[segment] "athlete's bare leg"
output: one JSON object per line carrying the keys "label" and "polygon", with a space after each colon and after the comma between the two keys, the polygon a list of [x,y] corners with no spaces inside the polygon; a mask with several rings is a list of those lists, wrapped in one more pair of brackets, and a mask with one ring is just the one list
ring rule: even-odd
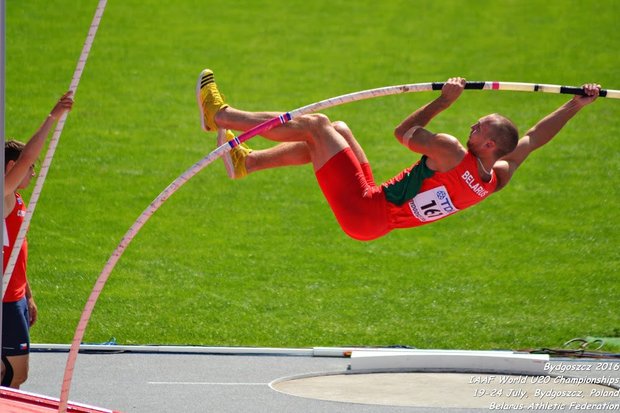
{"label": "athlete's bare leg", "polygon": [[[285,142],[268,149],[252,151],[246,158],[246,169],[249,174],[260,170],[288,166],[304,165],[311,162],[310,150],[305,142]],[[360,162],[361,163],[368,163],[368,160],[363,150],[346,124],[340,121],[336,121],[331,124],[345,139]]]}
{"label": "athlete's bare leg", "polygon": [[362,148],[358,142],[355,138],[352,132],[346,123],[342,121],[336,121],[332,123],[332,124],[336,131],[342,135],[345,139],[360,163],[361,164],[369,162]]}
{"label": "athlete's bare leg", "polygon": [[311,162],[311,157],[308,145],[304,142],[285,142],[264,150],[254,150],[245,157],[245,166],[248,174],[261,170],[287,166],[305,165]]}
{"label": "athlete's bare leg", "polygon": [[[311,114],[298,117],[280,126],[274,128],[262,134],[265,138],[279,142],[305,142],[307,146],[314,169],[318,170],[330,159],[345,148],[349,146],[347,141],[334,127],[331,122],[324,114]],[[215,119],[217,127],[236,130],[247,130],[274,117],[275,113],[265,112],[249,112],[236,109],[229,106],[217,112]]]}
{"label": "athlete's bare leg", "polygon": [[[254,112],[244,111],[228,106],[218,111],[215,116],[215,123],[221,128],[242,131],[246,131],[266,121],[278,116],[283,113],[269,112]],[[286,123],[285,125],[274,128],[262,135],[268,139],[279,142],[305,141],[307,133],[301,125],[298,118]]]}
{"label": "athlete's bare leg", "polygon": [[[300,116],[263,134],[265,138],[284,143],[265,150],[256,150],[249,154],[246,160],[246,168],[249,173],[264,169],[286,166],[299,165],[312,162],[316,171],[323,166],[329,159],[346,147],[350,147],[361,163],[367,163],[368,161],[363,150],[348,127],[344,122],[332,122],[324,115],[317,114]],[[217,125],[222,128],[245,131],[279,115],[274,112],[252,112],[242,111],[231,107],[227,107],[217,112],[215,119]]]}
{"label": "athlete's bare leg", "polygon": [[[14,356],[7,356],[7,358],[12,367],[13,375],[10,385],[11,388],[19,389],[22,384],[26,381],[28,377],[29,361],[29,354]],[[3,365],[3,376],[6,369],[5,369]]]}

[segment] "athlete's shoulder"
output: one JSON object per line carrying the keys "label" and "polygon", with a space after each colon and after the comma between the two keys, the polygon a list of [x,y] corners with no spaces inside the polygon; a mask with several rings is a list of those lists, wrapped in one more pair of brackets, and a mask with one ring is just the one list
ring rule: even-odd
{"label": "athlete's shoulder", "polygon": [[457,167],[465,159],[468,152],[456,137],[443,133],[436,134],[436,144],[433,149],[429,154],[429,167],[439,172],[447,172]]}
{"label": "athlete's shoulder", "polygon": [[494,192],[496,192],[504,188],[509,182],[511,178],[514,171],[511,168],[509,162],[502,159],[496,161],[493,167],[493,171],[496,177],[497,183]]}

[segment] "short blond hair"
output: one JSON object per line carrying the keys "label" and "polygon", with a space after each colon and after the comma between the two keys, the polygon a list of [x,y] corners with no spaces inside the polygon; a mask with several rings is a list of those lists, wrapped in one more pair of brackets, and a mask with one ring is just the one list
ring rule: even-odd
{"label": "short blond hair", "polygon": [[519,133],[517,128],[511,120],[496,113],[491,115],[493,120],[491,124],[493,131],[493,135],[491,139],[496,143],[496,154],[498,157],[502,157],[513,151],[517,145],[519,137]]}

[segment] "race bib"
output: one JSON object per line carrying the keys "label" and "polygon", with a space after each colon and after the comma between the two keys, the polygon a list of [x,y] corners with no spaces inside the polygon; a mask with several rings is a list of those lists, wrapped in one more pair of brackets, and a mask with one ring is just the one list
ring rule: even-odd
{"label": "race bib", "polygon": [[453,204],[445,187],[441,186],[418,194],[409,202],[409,206],[413,215],[422,222],[431,222],[442,218],[458,211],[458,210]]}

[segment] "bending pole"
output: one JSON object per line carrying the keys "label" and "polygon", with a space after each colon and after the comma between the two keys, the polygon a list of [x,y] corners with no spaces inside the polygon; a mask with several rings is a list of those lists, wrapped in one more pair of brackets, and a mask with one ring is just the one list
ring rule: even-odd
{"label": "bending pole", "polygon": [[[107,0],[100,0],[99,2],[85,41],[71,82],[70,89],[75,94],[93,42],[106,6]],[[50,142],[48,151],[42,165],[40,174],[35,187],[31,196],[33,198],[30,202],[28,211],[19,233],[21,235],[23,229],[25,239],[25,231],[27,230],[29,219],[32,213],[30,210],[34,210],[35,203],[38,198],[37,189],[39,193],[42,186],[54,153],[56,146],[64,125],[68,112],[64,112],[58,124],[53,136]],[[68,405],[68,401],[70,385],[70,380],[63,379],[63,381],[58,412],[61,413],[66,413]],[[19,235],[12,253],[11,258],[15,255],[16,249],[18,252],[17,243],[19,240]]]}
{"label": "bending pole", "polygon": [[[285,123],[296,117],[339,105],[372,98],[403,93],[418,92],[437,90],[442,89],[443,83],[421,83],[386,87],[356,92],[331,98],[302,107],[273,118],[249,130],[232,140],[221,145],[187,170],[162,191],[141,214],[125,234],[121,241],[107,262],[98,278],[86,303],[71,346],[65,372],[65,383],[70,383],[80,344],[82,340],[89,320],[97,300],[111,272],[129,244],[146,222],[166,200],[184,184],[204,168],[239,144],[253,137]],[[582,88],[561,89],[564,87],[547,85],[543,88],[539,85],[519,83],[491,82],[467,82],[465,89],[513,90],[518,91],[528,90],[555,93],[567,93],[578,94],[583,93]],[[601,91],[601,96],[616,98],[620,98],[620,91],[609,91]],[[221,128],[218,133],[225,133]]]}

